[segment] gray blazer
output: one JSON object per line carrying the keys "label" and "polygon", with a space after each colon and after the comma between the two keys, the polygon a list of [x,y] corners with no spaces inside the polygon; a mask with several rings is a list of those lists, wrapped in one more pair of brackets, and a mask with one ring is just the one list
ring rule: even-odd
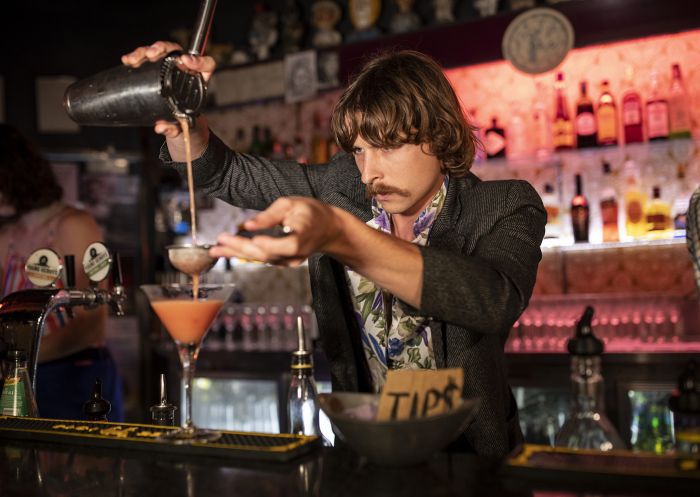
{"label": "gray blazer", "polygon": [[[443,208],[430,233],[429,245],[420,249],[424,260],[424,270],[421,308],[413,311],[429,317],[435,357],[438,368],[459,367],[464,369],[464,396],[481,398],[481,404],[475,420],[465,432],[467,446],[483,456],[502,457],[522,440],[515,403],[507,382],[504,347],[510,329],[527,305],[534,286],[546,216],[540,197],[528,183],[523,181],[482,181],[471,173],[463,178],[451,178]],[[241,207],[262,210],[279,197],[291,195],[313,197],[344,209],[366,222],[371,218],[371,207],[352,156],[339,154],[326,166],[305,166],[289,161],[273,161],[233,152],[212,134],[208,149],[194,163],[194,180],[198,190]],[[342,265],[327,255],[317,254],[309,259],[311,286],[322,346],[329,361],[333,388],[337,391],[371,391],[370,378]],[[160,158],[184,174],[185,165],[172,163],[164,146]]]}

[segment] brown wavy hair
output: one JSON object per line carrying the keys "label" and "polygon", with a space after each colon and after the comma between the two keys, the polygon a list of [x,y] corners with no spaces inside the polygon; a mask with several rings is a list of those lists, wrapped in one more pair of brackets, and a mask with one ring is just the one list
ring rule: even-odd
{"label": "brown wavy hair", "polygon": [[336,141],[344,151],[351,153],[358,135],[374,147],[393,148],[404,144],[429,145],[428,151],[442,162],[443,170],[454,176],[465,176],[471,167],[478,142],[474,132],[476,128],[470,124],[461,107],[460,102],[440,65],[431,57],[416,51],[404,50],[381,54],[370,60],[344,92],[335,105],[331,126]]}
{"label": "brown wavy hair", "polygon": [[49,163],[29,141],[16,129],[10,125],[0,124],[0,194],[2,201],[14,207],[19,215],[47,206],[56,201],[60,200],[63,192],[54,175]]}

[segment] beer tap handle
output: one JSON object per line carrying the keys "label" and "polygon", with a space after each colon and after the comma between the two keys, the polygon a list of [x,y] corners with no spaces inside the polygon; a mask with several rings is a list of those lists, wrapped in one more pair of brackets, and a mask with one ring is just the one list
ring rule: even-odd
{"label": "beer tap handle", "polygon": [[124,302],[126,298],[125,290],[123,284],[123,278],[120,254],[115,251],[113,261],[113,271],[112,275],[113,287],[111,294],[110,302],[112,309],[117,316],[124,316]]}
{"label": "beer tap handle", "polygon": [[[75,263],[75,259],[74,255],[64,255],[64,284],[67,289],[74,289],[76,285]],[[73,310],[71,306],[66,306],[65,309],[66,314],[72,319],[74,316]]]}
{"label": "beer tap handle", "polygon": [[66,288],[71,289],[75,288],[76,285],[75,280],[76,277],[75,272],[75,259],[74,255],[66,255],[64,258],[64,283]]}

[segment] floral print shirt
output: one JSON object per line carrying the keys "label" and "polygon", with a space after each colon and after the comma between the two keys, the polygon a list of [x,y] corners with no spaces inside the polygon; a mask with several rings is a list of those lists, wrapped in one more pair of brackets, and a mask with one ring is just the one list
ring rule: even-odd
{"label": "floral print shirt", "polygon": [[[408,315],[405,311],[405,304],[389,293],[384,292],[371,281],[346,267],[346,273],[351,293],[356,318],[359,324],[362,342],[374,389],[377,393],[383,390],[387,369],[436,369],[432,346],[431,333],[427,317]],[[447,175],[443,184],[430,203],[418,216],[413,227],[414,243],[423,246],[428,244],[430,231],[444,203],[449,179]],[[377,201],[373,199],[372,206],[373,218],[366,223],[369,227],[391,234],[391,215],[385,211]],[[387,328],[385,309],[390,309],[389,330]]]}

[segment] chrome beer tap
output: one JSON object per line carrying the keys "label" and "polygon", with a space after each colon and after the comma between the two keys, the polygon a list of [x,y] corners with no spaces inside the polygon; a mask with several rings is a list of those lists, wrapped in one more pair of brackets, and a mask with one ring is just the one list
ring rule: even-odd
{"label": "chrome beer tap", "polygon": [[[124,314],[123,307],[127,296],[122,281],[120,258],[116,253],[113,260],[106,246],[97,242],[90,245],[83,256],[83,268],[91,283],[88,288],[75,288],[75,278],[73,256],[66,256],[63,264],[58,254],[49,249],[39,249],[29,256],[25,265],[25,276],[36,288],[15,292],[6,296],[0,303],[0,354],[9,349],[25,350],[29,361],[28,368],[33,388],[35,388],[37,362],[40,343],[46,321],[52,311],[62,308],[68,312],[77,305],[88,309],[107,304],[118,317]],[[112,290],[98,289],[97,284],[107,278],[109,271],[114,263],[113,284]],[[59,288],[54,285],[64,271],[66,288]]]}

